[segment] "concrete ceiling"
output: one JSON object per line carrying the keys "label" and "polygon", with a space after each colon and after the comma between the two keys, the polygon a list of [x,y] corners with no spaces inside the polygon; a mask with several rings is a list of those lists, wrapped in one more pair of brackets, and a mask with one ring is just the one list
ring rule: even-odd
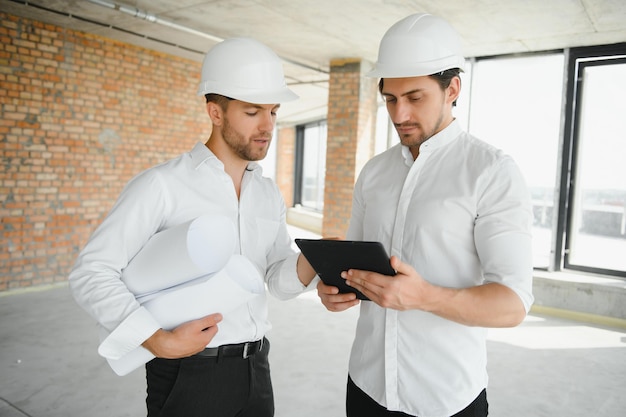
{"label": "concrete ceiling", "polygon": [[204,52],[222,39],[237,36],[249,36],[268,44],[285,60],[285,71],[290,87],[301,96],[299,101],[282,105],[279,120],[291,123],[325,117],[327,96],[329,61],[336,58],[362,58],[367,64],[375,61],[379,42],[387,28],[400,19],[412,13],[426,11],[444,17],[457,29],[463,39],[464,51],[467,58],[560,49],[571,47],[626,42],[626,1],[622,0],[317,0],[313,1],[295,0],[38,0],[32,1],[0,0],[0,10],[13,14],[103,36],[201,62]]}

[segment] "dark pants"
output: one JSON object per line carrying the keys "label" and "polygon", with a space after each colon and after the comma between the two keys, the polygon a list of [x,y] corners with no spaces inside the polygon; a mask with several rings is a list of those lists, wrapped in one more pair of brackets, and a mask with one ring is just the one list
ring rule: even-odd
{"label": "dark pants", "polygon": [[[396,411],[390,411],[379,404],[366,394],[357,386],[353,382],[348,376],[346,404],[346,411],[347,417],[386,417],[390,416],[403,417],[417,417]],[[458,413],[451,417],[486,417],[488,414],[488,406],[486,394],[486,390],[483,390],[475,400],[466,408]]]}
{"label": "dark pants", "polygon": [[268,360],[269,344],[266,339],[261,350],[248,358],[236,357],[226,357],[212,358],[196,356],[180,359],[154,359],[146,364],[147,392],[146,403],[149,417],[272,417],[274,413],[274,401]]}

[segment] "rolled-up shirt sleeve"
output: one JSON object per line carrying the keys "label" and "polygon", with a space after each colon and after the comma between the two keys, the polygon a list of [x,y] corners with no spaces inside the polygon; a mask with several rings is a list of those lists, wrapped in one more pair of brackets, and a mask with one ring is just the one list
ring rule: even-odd
{"label": "rolled-up shirt sleeve", "polygon": [[286,208],[279,194],[278,199],[282,204],[280,219],[276,224],[279,224],[277,236],[268,259],[269,265],[266,277],[269,292],[275,297],[281,300],[291,299],[308,290],[315,287],[317,281],[313,280],[307,287],[299,280],[297,273],[297,265],[299,252],[295,252],[292,246],[293,241],[287,230],[285,218],[286,214]]}
{"label": "rolled-up shirt sleeve", "polygon": [[268,288],[271,294],[277,298],[283,300],[290,299],[295,297],[313,287],[313,283],[306,286],[294,275],[294,271],[296,271],[299,253],[294,253],[280,263],[279,267],[273,272],[273,277],[269,282]]}
{"label": "rolled-up shirt sleeve", "polygon": [[503,158],[484,178],[484,191],[480,198],[474,232],[476,248],[483,268],[485,282],[494,282],[507,286],[519,296],[528,312],[534,300],[532,293],[533,262],[532,255],[532,211],[530,197],[524,180],[518,168],[510,158]]}

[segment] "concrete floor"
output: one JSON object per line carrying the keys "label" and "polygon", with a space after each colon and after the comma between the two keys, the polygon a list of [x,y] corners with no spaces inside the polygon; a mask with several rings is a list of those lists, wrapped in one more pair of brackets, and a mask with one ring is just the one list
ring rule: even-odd
{"label": "concrete floor", "polygon": [[[97,352],[98,337],[95,324],[75,303],[66,284],[12,293],[0,293],[0,417],[116,417],[145,416],[145,371],[139,369],[124,377],[116,376]],[[488,343],[490,383],[488,390],[490,415],[509,417],[623,417],[626,413],[626,330],[604,327],[531,314],[520,327],[512,329],[491,329]],[[277,417],[343,417],[348,358],[358,314],[356,309],[340,313],[327,312],[314,291],[289,301],[278,301],[269,296],[269,314],[274,327],[268,335],[271,342],[270,356]],[[291,237],[316,238],[320,236],[290,226]]]}
{"label": "concrete floor", "polygon": [[[97,335],[95,324],[74,302],[66,285],[18,293],[4,293],[0,297],[0,417],[66,417],[71,416],[116,417],[145,415],[145,378],[143,368],[123,377],[116,376],[96,353]],[[513,417],[567,416],[572,417],[620,417],[626,415],[626,331],[531,315],[522,325],[514,329],[491,330],[488,344],[490,377],[489,396],[491,415]],[[268,336],[272,344],[271,359],[276,405],[276,417],[342,416],[348,358],[357,312],[329,313],[320,303],[315,293],[308,293],[285,303],[270,298],[270,316],[275,327]]]}

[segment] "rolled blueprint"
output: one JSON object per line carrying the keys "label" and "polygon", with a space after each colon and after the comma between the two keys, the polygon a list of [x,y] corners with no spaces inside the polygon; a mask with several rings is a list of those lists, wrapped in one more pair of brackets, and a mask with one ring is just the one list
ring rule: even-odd
{"label": "rolled blueprint", "polygon": [[122,272],[122,280],[133,294],[137,297],[144,296],[156,292],[217,272],[224,267],[236,249],[236,231],[233,223],[227,216],[204,215],[195,219],[171,228],[162,231],[153,235],[139,252]]}
{"label": "rolled blueprint", "polygon": [[[233,255],[223,269],[209,278],[194,285],[183,285],[170,291],[146,301],[143,305],[155,318],[164,329],[170,330],[185,322],[203,317],[210,314],[219,313],[226,314],[264,291],[264,282],[262,276],[253,264],[245,257],[241,255]],[[100,345],[98,353],[105,358],[115,373],[121,376],[125,375],[154,358],[151,352],[140,346],[121,357],[110,348],[107,337]]]}

